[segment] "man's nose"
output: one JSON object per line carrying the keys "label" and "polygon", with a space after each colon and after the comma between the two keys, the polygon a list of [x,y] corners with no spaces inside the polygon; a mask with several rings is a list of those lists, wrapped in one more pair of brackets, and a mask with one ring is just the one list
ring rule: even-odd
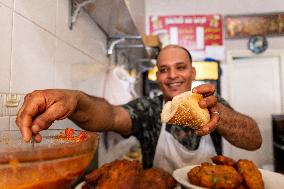
{"label": "man's nose", "polygon": [[169,73],[168,77],[170,78],[174,78],[177,77],[177,73],[176,70],[172,69],[169,71]]}

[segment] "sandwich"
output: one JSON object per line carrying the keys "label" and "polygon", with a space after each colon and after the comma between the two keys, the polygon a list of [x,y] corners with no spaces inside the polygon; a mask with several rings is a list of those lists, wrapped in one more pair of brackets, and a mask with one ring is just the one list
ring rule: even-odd
{"label": "sandwich", "polygon": [[187,91],[176,96],[171,100],[173,101],[168,101],[164,106],[162,110],[161,117],[161,122],[164,123],[175,124],[180,125],[187,126],[193,129],[198,129],[209,122],[210,120],[210,116],[209,112],[207,108],[200,108],[199,103],[199,101],[204,97],[200,94],[190,92],[192,91]]}

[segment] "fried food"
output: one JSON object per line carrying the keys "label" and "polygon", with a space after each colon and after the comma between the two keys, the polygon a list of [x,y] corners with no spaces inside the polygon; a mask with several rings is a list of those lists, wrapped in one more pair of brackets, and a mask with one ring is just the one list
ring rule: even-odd
{"label": "fried food", "polygon": [[86,183],[83,187],[83,189],[92,189],[90,188],[99,189],[131,189],[133,188],[136,176],[142,168],[138,161],[118,160],[117,160],[110,163],[104,165],[100,168],[95,170],[94,171],[87,175],[85,179]]}
{"label": "fried food", "polygon": [[199,185],[200,187],[200,180],[198,176],[197,175],[201,167],[202,166],[196,166],[190,170],[187,174],[188,179],[190,182],[191,183],[195,185]]}
{"label": "fried food", "polygon": [[177,183],[171,175],[165,171],[161,169],[156,168],[144,170],[142,170],[142,165],[137,161],[117,160],[110,163],[104,165],[100,168],[96,169],[86,176],[85,181],[86,181],[82,188],[83,189],[157,189],[155,188],[164,189],[170,189],[175,187]]}
{"label": "fried food", "polygon": [[214,162],[212,163],[215,163],[217,165],[222,165],[235,166],[236,161],[228,157],[221,155],[217,155],[219,156],[215,156],[210,159]]}
{"label": "fried food", "polygon": [[216,188],[229,189],[233,188],[240,189],[264,189],[264,184],[261,173],[257,167],[252,161],[248,160],[240,160],[236,161],[228,157],[219,155],[220,156],[215,156],[211,158],[216,165],[209,163],[202,163],[201,166],[196,166],[189,171],[187,175],[189,182],[195,185],[211,188]]}
{"label": "fried food", "polygon": [[248,160],[243,160],[241,159],[236,163],[237,169],[239,173],[244,179],[245,185],[250,189],[264,189],[264,184],[261,173],[257,167],[252,161]]}
{"label": "fried food", "polygon": [[168,173],[161,169],[157,168],[153,168],[151,169],[144,170],[137,176],[136,180],[135,185],[133,189],[169,189],[174,188],[177,184],[173,177]]}
{"label": "fried food", "polygon": [[190,182],[198,183],[199,187],[200,186],[217,189],[225,189],[223,188],[232,189],[237,188],[242,182],[242,178],[234,168],[230,166],[224,165],[202,164],[199,168],[193,169],[193,172],[190,171],[188,174],[188,178]]}

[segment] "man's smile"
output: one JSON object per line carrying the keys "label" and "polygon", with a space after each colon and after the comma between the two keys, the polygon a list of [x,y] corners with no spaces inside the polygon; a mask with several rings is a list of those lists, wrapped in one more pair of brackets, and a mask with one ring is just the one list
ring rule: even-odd
{"label": "man's smile", "polygon": [[182,82],[170,82],[172,83],[168,83],[167,86],[171,88],[174,87],[178,87],[182,85],[184,83]]}
{"label": "man's smile", "polygon": [[171,82],[167,83],[167,87],[169,91],[179,91],[182,86],[183,86],[184,82],[178,81],[180,82]]}

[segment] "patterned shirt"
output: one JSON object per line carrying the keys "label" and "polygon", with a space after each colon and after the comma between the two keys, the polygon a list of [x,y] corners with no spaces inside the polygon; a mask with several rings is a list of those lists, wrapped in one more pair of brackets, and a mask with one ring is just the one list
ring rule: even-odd
{"label": "patterned shirt", "polygon": [[[133,100],[123,106],[129,113],[131,117],[132,121],[132,135],[136,137],[139,141],[141,146],[143,159],[143,167],[148,168],[152,167],[156,148],[160,133],[162,125],[160,115],[162,111],[163,101],[163,96],[161,95],[153,98],[148,97],[144,97]],[[194,134],[193,130],[188,127],[182,127],[177,125],[171,124],[166,124],[166,131],[172,134],[174,138],[187,148],[189,150],[195,150],[198,148],[201,137]],[[216,130],[210,134],[217,154],[222,154],[221,137]],[[217,96],[218,102],[219,102],[231,108],[227,102],[221,97]]]}

